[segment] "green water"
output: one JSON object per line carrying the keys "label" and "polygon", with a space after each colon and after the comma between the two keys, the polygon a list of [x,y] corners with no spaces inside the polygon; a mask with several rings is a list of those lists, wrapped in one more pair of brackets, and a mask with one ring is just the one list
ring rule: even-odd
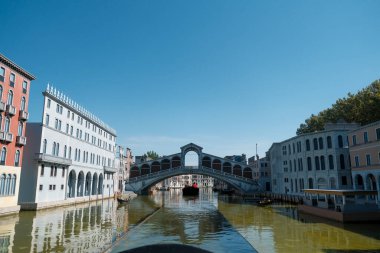
{"label": "green water", "polygon": [[174,243],[187,244],[215,252],[363,252],[380,252],[380,224],[355,224],[345,225],[311,217],[301,216],[293,205],[275,204],[265,207],[260,207],[244,202],[238,197],[219,196],[211,191],[202,191],[198,198],[184,198],[179,190],[178,191],[160,192],[150,196],[140,196],[126,205],[120,206],[113,199],[72,206],[49,209],[36,212],[22,212],[17,215],[0,217],[0,252],[114,252],[155,243]]}

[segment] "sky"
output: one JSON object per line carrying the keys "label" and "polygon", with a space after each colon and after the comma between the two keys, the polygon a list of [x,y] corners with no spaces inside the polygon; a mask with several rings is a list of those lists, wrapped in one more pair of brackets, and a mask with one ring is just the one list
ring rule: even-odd
{"label": "sky", "polygon": [[31,122],[42,121],[42,93],[48,82],[86,108],[116,130],[118,144],[131,148],[134,155],[140,155],[149,150],[155,150],[160,156],[180,152],[180,147],[192,142],[203,147],[204,152],[220,156],[244,153],[253,157],[258,146],[258,154],[262,157],[272,144],[293,137],[300,124],[311,115],[331,106],[337,99],[358,91],[379,78],[380,38],[378,13],[380,9],[380,0],[330,0],[326,1],[302,0],[282,1],[226,0],[203,0],[181,1],[165,0],[61,1],[39,0],[31,1],[1,0],[0,16],[1,22],[0,52],[38,78],[32,82],[29,109]]}

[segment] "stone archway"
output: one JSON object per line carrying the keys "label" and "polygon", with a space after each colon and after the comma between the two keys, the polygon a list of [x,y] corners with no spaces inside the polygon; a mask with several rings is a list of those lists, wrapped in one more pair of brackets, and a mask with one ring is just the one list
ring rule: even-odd
{"label": "stone archway", "polygon": [[181,148],[181,166],[185,166],[185,158],[187,153],[191,151],[196,153],[198,156],[198,165],[197,163],[198,168],[201,168],[202,166],[202,158],[203,160],[202,150],[203,148],[193,143],[191,143],[186,145],[182,147]]}
{"label": "stone archway", "polygon": [[70,198],[74,198],[75,196],[76,180],[76,174],[74,170],[71,170],[69,174],[68,185],[68,197]]}

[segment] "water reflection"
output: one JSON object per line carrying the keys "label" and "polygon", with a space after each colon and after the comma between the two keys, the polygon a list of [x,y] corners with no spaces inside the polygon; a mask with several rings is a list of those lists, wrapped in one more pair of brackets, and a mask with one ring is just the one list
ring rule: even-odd
{"label": "water reflection", "polygon": [[17,215],[0,217],[0,252],[101,252],[107,249],[114,252],[154,243],[173,243],[188,244],[214,252],[247,252],[256,250],[260,252],[347,252],[380,251],[380,226],[376,224],[344,224],[332,222],[311,216],[299,214],[294,206],[276,203],[270,206],[260,207],[242,201],[240,197],[219,196],[210,191],[202,191],[199,197],[183,197],[181,191],[159,192],[151,196],[140,196],[125,205],[119,205],[113,200],[107,200],[66,207],[55,208],[33,212],[22,212]]}

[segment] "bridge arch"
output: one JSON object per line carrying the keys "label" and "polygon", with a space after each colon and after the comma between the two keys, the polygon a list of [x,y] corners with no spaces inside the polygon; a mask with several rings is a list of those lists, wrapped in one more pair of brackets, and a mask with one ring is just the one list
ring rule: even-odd
{"label": "bridge arch", "polygon": [[178,156],[174,156],[171,160],[171,168],[181,167],[179,166],[181,166],[181,158]]}
{"label": "bridge arch", "polygon": [[141,167],[141,175],[145,175],[150,173],[150,168],[149,164],[143,164]]}
{"label": "bridge arch", "polygon": [[234,165],[233,170],[233,174],[235,175],[242,176],[242,169],[240,165]]}
{"label": "bridge arch", "polygon": [[223,165],[223,172],[231,174],[233,173],[231,173],[232,171],[231,163],[227,162],[224,162]]}
{"label": "bridge arch", "polygon": [[133,166],[130,171],[130,178],[137,177],[141,175],[140,170],[137,166]]}
{"label": "bridge arch", "polygon": [[156,161],[152,163],[151,168],[151,173],[154,173],[160,171],[161,167],[161,164],[157,161]]}
{"label": "bridge arch", "polygon": [[161,161],[161,170],[165,170],[170,169],[170,161],[169,159],[165,159]]}
{"label": "bridge arch", "polygon": [[250,167],[246,167],[245,169],[244,167],[243,173],[243,177],[252,179],[253,178],[252,175],[252,169]]}
{"label": "bridge arch", "polygon": [[211,158],[208,156],[204,156],[202,159],[202,166],[209,168],[212,168],[211,163]]}
{"label": "bridge arch", "polygon": [[218,170],[221,171],[222,164],[220,160],[218,159],[213,159],[212,164],[212,169]]}

